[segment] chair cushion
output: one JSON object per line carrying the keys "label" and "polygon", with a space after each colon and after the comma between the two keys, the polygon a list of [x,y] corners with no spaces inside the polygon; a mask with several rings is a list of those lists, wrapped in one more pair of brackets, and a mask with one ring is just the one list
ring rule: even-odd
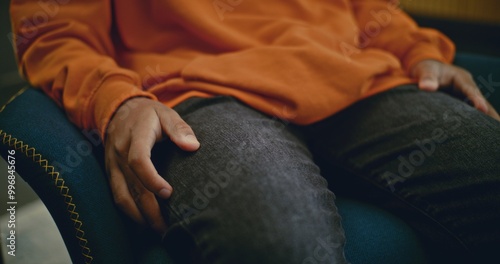
{"label": "chair cushion", "polygon": [[409,264],[427,263],[425,253],[422,245],[414,230],[399,218],[377,207],[361,202],[340,197],[337,200],[337,206],[341,215],[346,237],[346,246],[345,251],[347,259],[352,263],[389,264],[398,264],[402,263]]}

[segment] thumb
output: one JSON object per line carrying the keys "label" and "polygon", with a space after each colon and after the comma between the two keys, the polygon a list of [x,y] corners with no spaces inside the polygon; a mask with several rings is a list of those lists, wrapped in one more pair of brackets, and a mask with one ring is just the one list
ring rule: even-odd
{"label": "thumb", "polygon": [[172,142],[182,149],[186,151],[193,151],[197,150],[201,146],[190,126],[179,116],[177,112],[169,108],[165,108],[157,112],[161,123],[162,129]]}
{"label": "thumb", "polygon": [[416,77],[418,82],[418,86],[421,90],[430,91],[436,91],[439,87],[439,73],[440,71],[439,66],[439,62],[429,61],[423,61],[417,65],[414,71],[414,77]]}

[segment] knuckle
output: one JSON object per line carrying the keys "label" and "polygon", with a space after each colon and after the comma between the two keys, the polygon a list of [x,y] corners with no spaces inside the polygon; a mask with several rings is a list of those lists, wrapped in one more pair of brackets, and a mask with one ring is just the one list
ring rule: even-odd
{"label": "knuckle", "polygon": [[147,205],[152,203],[151,199],[154,198],[154,195],[150,192],[146,190],[138,190],[136,189],[132,195],[135,204],[140,208],[141,212],[144,207],[143,205]]}
{"label": "knuckle", "polygon": [[184,122],[176,122],[173,126],[175,132],[178,133],[191,133],[191,127]]}
{"label": "knuckle", "polygon": [[143,195],[142,193],[137,193],[139,194],[133,195],[133,199],[136,205],[140,208],[142,208],[141,203]]}
{"label": "knuckle", "polygon": [[163,228],[163,224],[161,222],[153,220],[150,220],[150,225],[153,230],[162,230]]}
{"label": "knuckle", "polygon": [[127,208],[131,206],[132,205],[132,201],[126,195],[122,194],[118,194],[114,193],[113,196],[114,203],[121,208]]}
{"label": "knuckle", "polygon": [[141,188],[134,187],[130,188],[130,191],[132,198],[137,205],[139,205],[146,193],[142,188]]}
{"label": "knuckle", "polygon": [[160,103],[159,105],[160,109],[160,110],[164,111],[169,114],[176,114],[176,111],[169,107],[167,107],[164,105]]}
{"label": "knuckle", "polygon": [[128,152],[128,148],[127,144],[124,143],[126,142],[119,141],[115,143],[113,148],[114,148],[115,153],[120,157],[122,157],[126,156]]}
{"label": "knuckle", "polygon": [[165,105],[156,102],[155,106],[154,107],[155,112],[156,110],[157,115],[174,115],[177,113],[174,110],[169,107],[166,107]]}
{"label": "knuckle", "polygon": [[137,155],[129,155],[127,160],[128,164],[132,167],[140,166],[143,162],[143,158]]}

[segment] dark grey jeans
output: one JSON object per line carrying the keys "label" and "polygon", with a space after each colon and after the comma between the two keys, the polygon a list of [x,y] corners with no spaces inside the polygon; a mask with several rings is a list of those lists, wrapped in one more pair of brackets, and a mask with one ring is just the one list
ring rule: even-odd
{"label": "dark grey jeans", "polygon": [[167,142],[155,146],[153,156],[160,172],[175,187],[171,199],[162,202],[164,214],[170,228],[165,240],[166,247],[176,256],[193,256],[193,262],[210,263],[346,263],[343,251],[345,237],[334,201],[334,192],[371,202],[394,212],[418,230],[434,255],[447,260],[490,260],[497,256],[500,245],[500,123],[470,107],[461,101],[441,92],[431,93],[420,91],[414,86],[402,86],[366,99],[325,120],[309,126],[297,126],[261,113],[230,97],[192,98],[174,108],[192,127],[202,146],[196,153],[186,153]]}

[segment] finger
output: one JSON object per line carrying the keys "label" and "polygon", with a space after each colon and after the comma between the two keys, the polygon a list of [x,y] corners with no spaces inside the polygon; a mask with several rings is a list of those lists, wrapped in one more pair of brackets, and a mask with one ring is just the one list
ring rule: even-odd
{"label": "finger", "polygon": [[414,74],[418,81],[418,88],[427,91],[436,91],[440,85],[439,81],[440,71],[440,64],[436,62],[424,62],[416,68]]}
{"label": "finger", "polygon": [[488,113],[489,109],[487,101],[481,93],[479,89],[473,79],[471,74],[463,70],[459,70],[459,73],[454,77],[453,84],[454,88],[458,90],[471,101],[472,105],[481,112]]}
{"label": "finger", "polygon": [[[159,205],[157,200],[154,194],[145,188],[136,176],[132,176],[128,184],[129,190],[134,202],[136,206],[147,223],[152,229],[162,234],[166,231],[167,228],[165,222],[161,213]],[[129,169],[127,173],[133,174],[133,172]]]}
{"label": "finger", "polygon": [[114,162],[110,160],[109,169],[109,179],[114,201],[117,206],[127,215],[135,221],[142,224],[146,223],[141,213],[129,191],[128,185],[125,179],[124,175],[118,165]]}
{"label": "finger", "polygon": [[172,188],[168,182],[159,175],[151,160],[151,150],[156,141],[156,137],[152,131],[139,129],[138,131],[133,133],[128,158],[128,165],[132,171],[140,181],[145,188],[157,195],[161,198],[165,199],[169,198],[172,192]]}
{"label": "finger", "polygon": [[487,101],[486,102],[488,106],[488,110],[487,114],[493,118],[499,121],[500,121],[500,116],[494,107]]}
{"label": "finger", "polygon": [[171,110],[157,110],[157,113],[160,119],[161,125],[164,132],[168,135],[172,142],[173,142],[182,149],[186,151],[193,151],[197,150],[201,146],[195,135],[192,129],[175,111],[170,109]]}

